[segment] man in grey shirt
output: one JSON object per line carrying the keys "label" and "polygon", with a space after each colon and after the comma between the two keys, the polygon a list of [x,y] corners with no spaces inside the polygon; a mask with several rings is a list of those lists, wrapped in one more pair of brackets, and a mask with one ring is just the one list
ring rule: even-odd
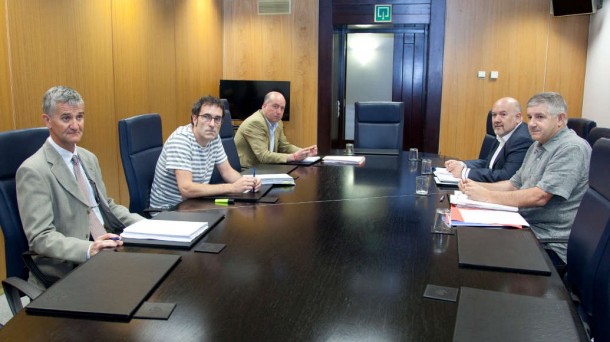
{"label": "man in grey shirt", "polygon": [[[470,199],[519,207],[519,212],[528,222],[533,232],[539,239],[552,238],[568,238],[575,217],[582,198],[587,189],[591,150],[587,142],[567,127],[567,106],[561,94],[548,92],[534,95],[527,103],[528,129],[534,142],[527,152],[522,166],[510,180],[493,183],[481,183],[470,180],[460,182],[460,188]],[[565,264],[567,243],[552,243],[547,251],[556,266]]]}

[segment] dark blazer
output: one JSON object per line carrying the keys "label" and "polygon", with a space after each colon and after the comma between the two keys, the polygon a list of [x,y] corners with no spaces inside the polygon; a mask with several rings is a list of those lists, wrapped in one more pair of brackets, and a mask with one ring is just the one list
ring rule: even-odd
{"label": "dark blazer", "polygon": [[[78,264],[86,261],[86,253],[91,243],[88,212],[89,204],[79,187],[75,178],[59,154],[47,140],[39,150],[22,164],[16,173],[16,185],[19,210],[25,234],[29,242],[30,249],[40,255],[52,258],[37,258],[37,264],[45,274],[51,277],[61,278]],[[94,154],[77,146],[79,157],[87,173],[96,183],[101,199],[105,201],[113,214],[126,226],[143,219],[140,215],[130,213],[127,208],[117,204],[111,199],[107,197],[98,160]]]}
{"label": "dark blazer", "polygon": [[533,142],[530,136],[526,123],[522,122],[516,129],[504,146],[498,155],[495,161],[492,169],[489,169],[489,163],[500,143],[496,140],[489,153],[485,159],[481,159],[465,161],[466,166],[471,169],[467,178],[477,181],[486,182],[495,182],[510,179],[522,165],[526,153],[528,149]]}

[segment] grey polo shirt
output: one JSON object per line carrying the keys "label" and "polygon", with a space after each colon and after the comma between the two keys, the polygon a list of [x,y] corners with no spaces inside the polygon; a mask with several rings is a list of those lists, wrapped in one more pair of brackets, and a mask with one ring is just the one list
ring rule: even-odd
{"label": "grey polo shirt", "polygon": [[[527,152],[522,166],[510,180],[511,184],[518,189],[525,189],[537,187],[553,196],[545,206],[539,207],[520,208],[519,212],[528,222],[533,232],[539,239],[550,238],[568,238],[571,230],[572,225],[582,198],[587,190],[591,151],[591,147],[573,131],[564,126],[548,141],[543,145],[536,141],[530,147]],[[567,243],[556,243],[548,245],[566,263]]]}

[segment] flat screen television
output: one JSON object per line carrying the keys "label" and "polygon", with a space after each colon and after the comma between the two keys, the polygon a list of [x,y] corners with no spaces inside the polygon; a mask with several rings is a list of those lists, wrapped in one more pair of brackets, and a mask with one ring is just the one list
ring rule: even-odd
{"label": "flat screen television", "polygon": [[277,91],[283,94],[286,100],[286,106],[282,120],[288,121],[290,117],[290,81],[284,81],[245,80],[220,80],[219,93],[219,97],[226,99],[229,103],[230,110],[232,119],[240,120],[244,120],[252,114],[262,107],[263,101],[266,94],[272,91]]}

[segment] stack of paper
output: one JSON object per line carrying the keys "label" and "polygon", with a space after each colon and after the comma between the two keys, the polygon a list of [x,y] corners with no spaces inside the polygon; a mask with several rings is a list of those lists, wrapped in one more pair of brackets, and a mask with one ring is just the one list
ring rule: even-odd
{"label": "stack of paper", "polygon": [[516,212],[518,211],[518,207],[497,204],[486,202],[477,201],[469,199],[468,196],[460,191],[454,191],[454,195],[450,195],[450,203],[455,205],[458,207],[471,208],[475,208],[493,210],[507,211]]}
{"label": "stack of paper", "polygon": [[434,177],[436,184],[447,185],[457,185],[460,179],[459,178],[455,178],[452,174],[448,172],[446,168],[437,167],[434,172]]}
{"label": "stack of paper", "polygon": [[519,214],[517,207],[496,204],[492,203],[476,201],[468,199],[468,196],[459,191],[455,191],[454,195],[450,195],[452,226],[506,226],[520,228],[524,226],[529,226],[528,222]]}
{"label": "stack of paper", "polygon": [[260,178],[263,185],[269,184],[278,185],[295,185],[295,183],[294,178],[287,174],[261,174],[256,176],[258,177],[256,178]]}
{"label": "stack of paper", "polygon": [[364,156],[325,156],[322,160],[326,163],[332,164],[336,164],[355,165],[362,164],[366,161]]}
{"label": "stack of paper", "polygon": [[182,242],[190,242],[204,232],[208,227],[208,222],[177,221],[155,220],[141,220],[125,228],[121,236],[122,238],[141,239],[147,239]]}

